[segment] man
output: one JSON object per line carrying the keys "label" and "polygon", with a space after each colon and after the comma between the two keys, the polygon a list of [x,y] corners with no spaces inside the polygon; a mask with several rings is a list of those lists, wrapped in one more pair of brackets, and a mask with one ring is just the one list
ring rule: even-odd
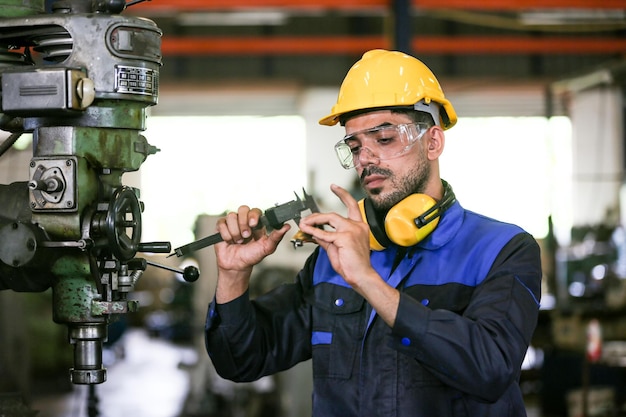
{"label": "man", "polygon": [[344,416],[506,417],[526,415],[519,384],[521,365],[535,327],[539,308],[541,275],[540,254],[535,240],[522,229],[464,210],[454,197],[451,187],[439,177],[439,158],[445,147],[444,129],[454,126],[457,116],[431,71],[419,60],[398,52],[375,50],[366,53],[347,73],[332,113],[319,122],[325,125],[343,124],[347,135],[335,147],[343,167],[355,169],[367,197],[359,203],[342,187],[330,187],[347,208],[347,217],[336,213],[314,213],[302,219],[298,227],[319,244],[294,281],[252,301],[248,298],[248,285],[253,266],[272,253],[290,227],[285,226],[268,234],[257,228],[261,211],[243,206],[218,221],[217,229],[225,241],[215,246],[218,266],[218,280],[215,301],[210,305],[206,331],[207,349],[220,376],[237,381],[248,381],[289,368],[299,362],[312,358],[314,382],[313,415],[321,417]]}

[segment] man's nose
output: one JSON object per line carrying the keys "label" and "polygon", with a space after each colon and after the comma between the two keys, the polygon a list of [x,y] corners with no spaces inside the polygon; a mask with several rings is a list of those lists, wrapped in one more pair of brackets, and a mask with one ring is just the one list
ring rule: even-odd
{"label": "man's nose", "polygon": [[369,148],[365,147],[361,147],[361,148],[358,155],[358,161],[360,166],[366,166],[372,164],[377,164],[380,162],[380,158],[373,153]]}

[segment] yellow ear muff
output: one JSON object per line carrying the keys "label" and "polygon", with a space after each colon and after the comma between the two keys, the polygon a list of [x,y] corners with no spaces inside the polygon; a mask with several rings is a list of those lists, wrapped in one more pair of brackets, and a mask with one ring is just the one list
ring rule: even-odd
{"label": "yellow ear muff", "polygon": [[390,209],[385,218],[385,230],[387,235],[391,241],[401,246],[408,247],[413,246],[430,234],[438,224],[439,216],[422,227],[418,228],[415,222],[416,219],[432,207],[437,203],[433,198],[425,194],[412,194],[407,197]]}
{"label": "yellow ear muff", "polygon": [[386,248],[377,240],[372,231],[376,226],[373,222],[374,222],[373,216],[368,217],[366,212],[364,202],[365,204],[365,199],[361,199],[358,203],[362,218],[365,222],[369,224],[370,228],[370,234],[369,238],[370,242],[370,249],[377,251],[381,251]]}
{"label": "yellow ear muff", "polygon": [[456,198],[452,189],[448,183],[442,180],[444,187],[444,196],[439,202],[426,194],[411,194],[399,202],[386,213],[384,219],[379,219],[370,199],[362,199],[358,203],[362,218],[370,226],[370,246],[372,250],[380,251],[394,243],[400,246],[407,247],[413,246],[428,236],[437,226],[442,213],[455,203]]}

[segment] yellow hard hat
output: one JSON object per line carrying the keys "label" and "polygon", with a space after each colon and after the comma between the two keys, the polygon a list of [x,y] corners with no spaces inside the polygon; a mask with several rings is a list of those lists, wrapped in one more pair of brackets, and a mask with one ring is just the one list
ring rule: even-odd
{"label": "yellow hard hat", "polygon": [[[452,127],[457,121],[457,115],[450,102],[446,99],[439,83],[430,69],[419,60],[402,52],[377,49],[366,52],[360,60],[354,64],[345,77],[340,89],[336,104],[332,107],[331,114],[319,120],[319,124],[331,126],[337,124],[341,115],[360,110],[401,106],[413,106],[418,110],[429,112],[434,115],[435,122],[444,129]],[[440,106],[432,106],[431,102],[436,103]]]}

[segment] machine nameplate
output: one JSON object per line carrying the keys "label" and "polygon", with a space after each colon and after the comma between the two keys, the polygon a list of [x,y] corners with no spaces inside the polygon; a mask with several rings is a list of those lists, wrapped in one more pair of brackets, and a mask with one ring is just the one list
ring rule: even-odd
{"label": "machine nameplate", "polygon": [[116,66],[115,79],[115,89],[117,93],[140,94],[153,96],[157,92],[158,86],[158,74],[153,70],[148,68],[124,66]]}

